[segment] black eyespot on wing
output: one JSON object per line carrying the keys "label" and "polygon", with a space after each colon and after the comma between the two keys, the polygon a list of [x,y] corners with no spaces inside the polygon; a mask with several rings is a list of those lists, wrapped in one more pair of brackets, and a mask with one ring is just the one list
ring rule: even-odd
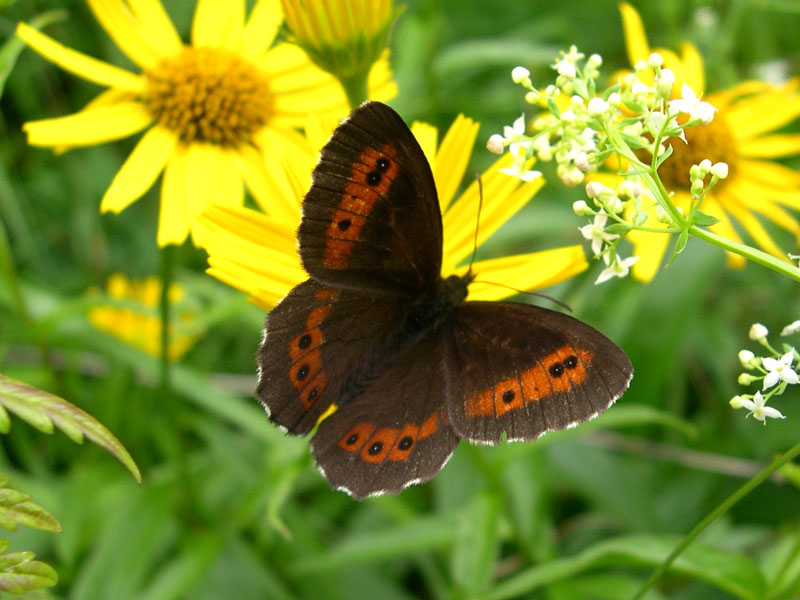
{"label": "black eyespot on wing", "polygon": [[367,183],[371,186],[376,186],[381,183],[382,178],[381,174],[376,171],[372,171],[366,174],[366,179]]}
{"label": "black eyespot on wing", "polygon": [[368,449],[368,451],[367,451],[369,455],[376,455],[381,451],[383,447],[383,443],[381,442],[374,442]]}
{"label": "black eyespot on wing", "polygon": [[562,376],[564,372],[564,365],[560,363],[556,363],[550,366],[549,371],[550,375],[557,378]]}
{"label": "black eyespot on wing", "polygon": [[515,396],[515,392],[512,390],[507,390],[503,393],[501,398],[503,402],[507,404],[512,402],[513,401]]}
{"label": "black eyespot on wing", "polygon": [[405,436],[404,438],[399,441],[398,447],[399,449],[404,451],[410,449],[413,444],[413,438],[409,436]]}

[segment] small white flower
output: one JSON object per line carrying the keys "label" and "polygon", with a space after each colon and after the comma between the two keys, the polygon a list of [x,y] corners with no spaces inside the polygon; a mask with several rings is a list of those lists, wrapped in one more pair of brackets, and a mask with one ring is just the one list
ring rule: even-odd
{"label": "small white flower", "polygon": [[587,196],[592,199],[598,197],[602,193],[613,193],[612,189],[596,181],[591,181],[586,184],[585,189]]}
{"label": "small white flower", "polygon": [[637,80],[631,88],[631,92],[632,92],[634,96],[645,96],[649,93],[650,89],[646,84],[642,82]]}
{"label": "small white flower", "polygon": [[682,98],[669,101],[670,109],[674,110],[680,113],[688,113],[691,119],[698,119],[702,124],[707,125],[713,120],[713,116],[717,109],[707,102],[700,101],[691,87],[684,81],[682,88]]}
{"label": "small white flower", "polygon": [[743,407],[743,401],[746,399],[739,395],[735,395],[729,402],[730,406],[735,409],[739,409]]}
{"label": "small white flower", "polygon": [[781,332],[781,336],[788,336],[800,331],[800,320],[797,320],[792,323],[786,326]]}
{"label": "small white flower", "polygon": [[521,66],[516,66],[512,71],[512,80],[516,83],[521,83],[529,77],[530,73],[528,69]]}
{"label": "small white flower", "polygon": [[583,151],[576,154],[574,161],[577,168],[583,172],[587,172],[592,169],[592,165],[586,152]]}
{"label": "small white flower", "polygon": [[609,95],[608,102],[611,106],[618,107],[621,103],[621,97],[619,93],[618,92],[614,92]]}
{"label": "small white flower", "polygon": [[741,398],[740,402],[743,407],[749,410],[748,416],[752,415],[756,419],[762,421],[762,423],[766,424],[766,418],[786,418],[779,411],[771,407],[765,406],[765,401],[760,392],[756,392],[752,400]]}
{"label": "small white flower", "polygon": [[574,168],[562,170],[559,174],[561,179],[565,185],[572,187],[577,185],[583,182],[585,178],[584,172],[580,168],[576,167]]}
{"label": "small white flower", "polygon": [[521,168],[516,164],[512,164],[511,167],[499,169],[501,172],[519,179],[525,182],[530,182],[542,176],[541,172],[533,170],[528,170]]}
{"label": "small white flower", "polygon": [[560,60],[556,65],[556,69],[559,75],[566,77],[568,79],[573,79],[576,77],[577,73],[575,65],[567,60]]}
{"label": "small white flower", "polygon": [[619,237],[617,234],[612,234],[606,233],[604,229],[607,219],[607,215],[603,214],[599,214],[595,216],[593,223],[579,228],[583,237],[591,242],[592,251],[596,256],[600,253],[603,244],[610,242]]}
{"label": "small white flower", "polygon": [[487,140],[487,149],[491,152],[497,154],[503,154],[504,150],[504,138],[499,134],[494,134]]}
{"label": "small white flower", "polygon": [[643,60],[638,60],[634,65],[634,70],[637,71],[641,71],[647,68],[648,68],[647,62]]}
{"label": "small white flower", "polygon": [[713,165],[710,169],[711,174],[721,179],[726,179],[730,170],[726,162],[718,162]]}
{"label": "small white flower", "polygon": [[525,134],[525,118],[524,114],[517,119],[516,119],[511,127],[507,126],[504,127],[504,138],[508,140],[515,137],[520,136]]}
{"label": "small white flower", "polygon": [[603,63],[602,56],[596,53],[592,53],[587,60],[587,65],[595,68],[600,67]]}
{"label": "small white flower", "polygon": [[749,369],[754,368],[758,363],[754,361],[755,357],[754,353],[748,350],[744,349],[738,353],[738,357],[743,367]]}
{"label": "small white flower", "polygon": [[605,101],[598,97],[594,97],[589,101],[587,109],[588,109],[588,113],[592,116],[598,116],[604,113],[609,110],[609,103]]}
{"label": "small white flower", "polygon": [[650,54],[648,58],[648,66],[653,67],[659,67],[664,64],[664,60],[661,54],[655,52]]}
{"label": "small white flower", "polygon": [[749,339],[756,341],[766,338],[769,332],[767,328],[763,325],[759,323],[754,323],[751,327],[749,331]]}
{"label": "small white flower", "polygon": [[762,367],[769,372],[765,375],[762,389],[766,389],[775,385],[780,381],[784,381],[790,384],[796,384],[800,383],[800,379],[797,373],[792,368],[792,364],[794,355],[792,349],[778,359],[767,357],[762,358]]}
{"label": "small white flower", "polygon": [[574,201],[572,207],[575,214],[580,216],[593,213],[584,200]]}
{"label": "small white flower", "polygon": [[617,256],[615,261],[602,271],[595,284],[600,284],[614,277],[625,278],[628,274],[631,266],[639,260],[640,256],[633,256],[623,259],[621,262]]}

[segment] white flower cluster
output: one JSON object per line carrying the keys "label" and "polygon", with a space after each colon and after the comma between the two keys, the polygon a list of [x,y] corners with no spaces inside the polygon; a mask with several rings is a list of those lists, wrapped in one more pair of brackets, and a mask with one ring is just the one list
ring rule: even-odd
{"label": "white flower cluster", "polygon": [[[487,143],[488,150],[500,154],[507,148],[513,158],[513,165],[503,171],[528,182],[542,174],[531,168],[535,160],[556,161],[558,175],[566,185],[573,186],[583,183],[588,173],[597,169],[613,156],[622,159],[619,163],[627,165],[628,189],[611,190],[591,181],[585,188],[593,207],[585,201],[576,202],[573,207],[577,214],[595,216],[591,224],[581,228],[582,236],[591,241],[594,254],[607,264],[596,283],[627,275],[636,257],[622,258],[617,250],[618,241],[631,229],[641,227],[646,219],[640,199],[644,190],[638,178],[651,176],[647,187],[653,191],[658,166],[672,153],[666,140],[677,137],[686,142],[684,127],[710,123],[717,109],[700,100],[688,85],[683,85],[681,98],[670,100],[675,80],[674,72],[663,66],[663,58],[656,53],[635,66],[634,71],[606,90],[598,92],[596,84],[603,58],[595,54],[587,57],[573,46],[552,65],[557,74],[555,83],[541,89],[534,87],[529,70],[517,66],[512,72],[512,80],[526,89],[525,100],[541,110],[527,125],[524,114],[501,134],[492,134]],[[704,161],[689,175],[701,201],[705,192],[704,179],[711,172],[711,185],[727,175],[727,164]],[[654,194],[661,219],[676,231],[687,228],[685,216],[665,194]]]}
{"label": "white flower cluster", "polygon": [[[764,325],[757,323],[750,328],[749,338],[758,342],[769,352],[770,356],[757,356],[750,350],[741,350],[738,356],[742,365],[748,372],[741,373],[738,379],[739,385],[749,385],[757,381],[762,381],[762,389],[751,395],[737,395],[730,400],[730,404],[734,409],[745,408],[749,411],[747,416],[753,415],[756,419],[766,423],[766,418],[785,418],[776,408],[766,406],[767,401],[773,396],[782,394],[789,385],[800,384],[800,377],[797,370],[800,366],[800,353],[784,342],[781,353],[771,346],[767,338],[769,331]],[[792,335],[800,332],[800,319],[785,327],[781,333],[782,337]]]}

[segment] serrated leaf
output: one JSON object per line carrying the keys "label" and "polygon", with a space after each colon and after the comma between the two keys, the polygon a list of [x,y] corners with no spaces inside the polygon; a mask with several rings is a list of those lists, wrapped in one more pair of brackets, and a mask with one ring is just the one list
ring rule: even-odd
{"label": "serrated leaf", "polygon": [[697,210],[694,217],[694,224],[700,226],[704,227],[713,225],[721,220],[717,218]]}
{"label": "serrated leaf", "polygon": [[[27,552],[0,555],[0,565],[11,565],[2,567],[4,572],[0,572],[0,590],[15,594],[21,594],[27,591],[53,586],[58,582],[58,576],[54,569],[45,563],[33,560],[33,553]],[[20,556],[26,558],[26,560],[20,560]]]}
{"label": "serrated leaf", "polygon": [[[0,96],[2,96],[6,80],[13,69],[19,56],[25,45],[23,41],[15,35],[11,35],[7,41],[0,48]],[[51,23],[63,20],[69,15],[65,10],[53,10],[41,14],[28,22],[29,25],[36,29],[40,29]]]}
{"label": "serrated leaf", "polygon": [[47,511],[29,500],[31,496],[9,489],[1,489],[0,494],[0,525],[11,531],[16,531],[16,526],[21,525],[37,529],[61,533],[62,529],[56,518]]}
{"label": "serrated leaf", "polygon": [[40,430],[48,433],[52,432],[54,426],[65,432],[76,443],[82,442],[84,435],[96,444],[104,448],[119,460],[132,474],[138,483],[142,482],[139,469],[126,449],[111,432],[89,414],[63,399],[44,391],[32,387],[22,382],[0,375],[0,404],[10,411]]}

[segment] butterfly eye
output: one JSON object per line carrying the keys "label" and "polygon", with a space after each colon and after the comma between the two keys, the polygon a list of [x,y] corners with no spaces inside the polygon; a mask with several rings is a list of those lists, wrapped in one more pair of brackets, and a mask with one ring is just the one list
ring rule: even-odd
{"label": "butterfly eye", "polygon": [[552,376],[557,378],[561,376],[564,372],[564,366],[560,363],[555,363],[549,367],[549,372]]}
{"label": "butterfly eye", "polygon": [[366,182],[371,186],[377,186],[381,182],[382,178],[381,174],[376,171],[370,171],[366,176]]}
{"label": "butterfly eye", "polygon": [[573,355],[568,357],[563,361],[563,365],[568,369],[575,369],[578,365],[578,361],[577,356]]}
{"label": "butterfly eye", "polygon": [[376,167],[378,171],[383,172],[387,171],[391,164],[388,158],[383,157],[376,160]]}

